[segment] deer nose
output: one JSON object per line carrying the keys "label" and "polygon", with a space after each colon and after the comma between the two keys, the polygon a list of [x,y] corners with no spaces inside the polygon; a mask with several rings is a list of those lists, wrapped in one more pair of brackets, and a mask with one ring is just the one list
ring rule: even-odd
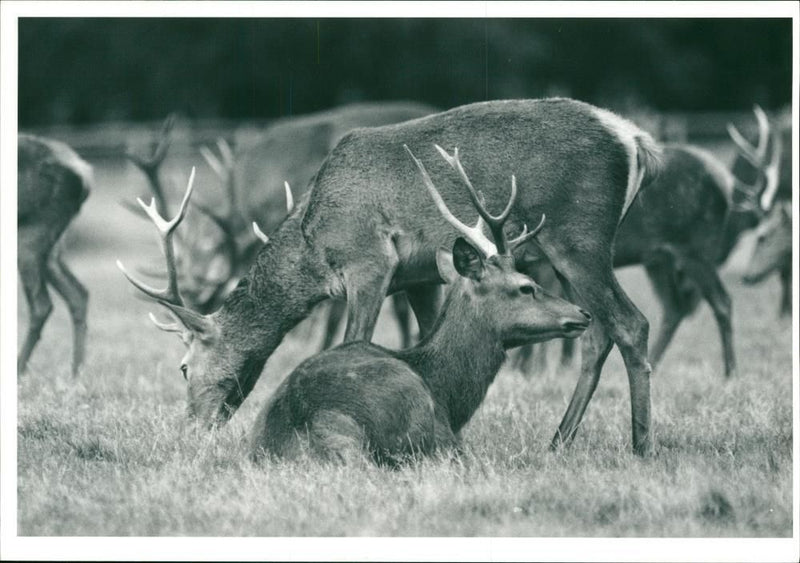
{"label": "deer nose", "polygon": [[580,313],[585,317],[587,321],[591,321],[592,319],[592,315],[588,312],[582,309],[579,309]]}

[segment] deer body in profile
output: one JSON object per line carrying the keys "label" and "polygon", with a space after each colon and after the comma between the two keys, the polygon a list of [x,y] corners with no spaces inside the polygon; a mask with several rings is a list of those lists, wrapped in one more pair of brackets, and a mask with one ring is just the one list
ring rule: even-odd
{"label": "deer body in profile", "polygon": [[67,267],[61,255],[61,240],[65,230],[77,214],[90,192],[93,182],[92,167],[82,159],[68,146],[59,141],[20,133],[18,137],[18,267],[28,306],[30,319],[27,334],[18,358],[18,372],[25,371],[34,348],[38,342],[43,328],[52,310],[52,304],[46,287],[51,287],[64,298],[69,310],[73,326],[73,345],[72,374],[77,374],[85,356],[86,324],[88,292]]}
{"label": "deer body in profile", "polygon": [[309,196],[299,203],[261,250],[253,266],[215,314],[201,315],[178,304],[163,302],[180,319],[188,351],[183,362],[188,381],[188,411],[210,425],[227,420],[252,389],[266,361],[290,329],[309,314],[312,306],[329,297],[346,297],[349,315],[345,341],[370,340],[384,295],[405,289],[423,334],[430,332],[437,315],[434,305],[441,280],[435,266],[436,248],[452,246],[457,232],[432,209],[425,194],[413,189],[419,179],[402,146],[406,144],[424,161],[432,161],[431,175],[454,215],[464,217],[474,208],[449,166],[435,160],[434,143],[462,149],[464,164],[474,182],[485,187],[486,206],[496,208],[507,198],[501,187],[514,169],[519,185],[519,198],[508,219],[508,228],[517,232],[526,224],[535,224],[543,212],[548,218],[548,229],[532,242],[574,289],[582,304],[596,319],[583,338],[584,366],[570,405],[553,442],[553,447],[572,439],[597,384],[604,361],[614,342],[619,346],[629,374],[634,451],[643,455],[651,451],[649,375],[647,356],[648,323],[623,292],[612,272],[612,247],[618,224],[642,184],[651,181],[658,167],[658,148],[648,135],[620,117],[590,105],[567,99],[497,101],[473,104],[399,124],[352,131],[341,140],[322,165],[313,182]]}
{"label": "deer body in profile", "polygon": [[[267,454],[282,458],[295,454],[303,436],[308,436],[313,453],[327,458],[350,459],[365,452],[376,461],[393,463],[416,453],[429,453],[457,444],[456,435],[476,411],[506,357],[508,348],[557,336],[578,336],[588,325],[590,316],[571,303],[545,293],[533,280],[516,271],[511,247],[533,237],[536,231],[524,235],[518,242],[504,240],[502,225],[504,218],[491,216],[474,195],[480,216],[494,222],[495,242],[463,225],[457,227],[469,237],[455,239],[451,258],[444,253],[437,254],[437,270],[448,283],[449,293],[434,328],[418,346],[396,352],[363,341],[347,343],[307,359],[283,381],[257,418],[251,441],[251,457],[257,460]],[[420,160],[416,162],[432,195],[438,193]],[[507,211],[513,203],[517,192],[513,188]],[[448,217],[446,205],[441,210]]]}

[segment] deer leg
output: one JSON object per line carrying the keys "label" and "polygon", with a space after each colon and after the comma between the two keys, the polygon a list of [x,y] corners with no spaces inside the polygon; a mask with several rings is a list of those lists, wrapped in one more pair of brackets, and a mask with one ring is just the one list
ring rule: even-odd
{"label": "deer leg", "polygon": [[[554,264],[581,298],[596,320],[582,338],[582,365],[578,383],[569,407],[553,440],[554,445],[570,441],[575,433],[594,390],[613,341],[619,348],[625,364],[630,387],[633,443],[634,452],[639,455],[648,455],[652,449],[650,430],[650,378],[651,368],[647,360],[648,321],[633,304],[619,285],[612,271],[610,256],[601,251],[573,254],[571,259]],[[571,256],[568,251],[564,256]]]}
{"label": "deer leg", "polygon": [[23,373],[26,369],[31,355],[40,338],[42,329],[52,310],[52,303],[47,290],[45,280],[45,259],[41,254],[31,255],[20,249],[19,270],[29,310],[29,326],[23,346],[18,357],[18,373]]}
{"label": "deer leg", "polygon": [[398,292],[391,296],[393,311],[397,321],[400,334],[400,348],[405,349],[412,346],[412,340],[410,320],[410,308],[408,300],[402,293]]}
{"label": "deer leg", "polygon": [[373,335],[375,327],[383,301],[387,294],[393,274],[398,262],[396,254],[391,255],[387,252],[382,261],[380,257],[373,257],[373,260],[363,262],[352,266],[344,275],[347,300],[348,321],[343,342],[350,342],[356,340],[370,341]]}
{"label": "deer leg", "polygon": [[654,371],[660,362],[679,325],[685,316],[684,309],[681,304],[681,297],[675,284],[675,275],[674,266],[671,261],[667,262],[663,260],[652,260],[645,264],[646,271],[656,295],[662,306],[662,316],[655,341],[650,353],[650,360]]}
{"label": "deer leg", "polygon": [[581,337],[582,353],[582,363],[580,376],[565,414],[555,436],[551,442],[551,449],[555,449],[564,444],[572,443],[588,404],[592,397],[600,377],[603,365],[613,345],[612,341],[606,334],[602,326],[598,323],[592,323],[588,330]]}
{"label": "deer leg", "polygon": [[441,305],[441,293],[439,285],[422,285],[406,289],[407,298],[419,325],[420,339],[430,333],[438,316]]}
{"label": "deer leg", "polygon": [[790,259],[786,264],[782,265],[779,272],[782,291],[779,312],[779,317],[790,317],[792,313],[792,265]]}
{"label": "deer leg", "polygon": [[345,315],[347,306],[346,303],[340,300],[332,300],[328,311],[325,326],[325,330],[321,349],[326,350],[332,346],[342,320]]}
{"label": "deer leg", "polygon": [[87,305],[88,301],[88,290],[79,282],[61,259],[60,250],[57,246],[48,261],[46,274],[48,283],[60,294],[67,304],[71,316],[73,327],[73,351],[72,374],[77,375],[78,370],[82,363],[85,355]]}
{"label": "deer leg", "polygon": [[718,326],[722,343],[724,364],[725,364],[725,375],[729,377],[734,376],[736,369],[736,363],[733,345],[732,328],[732,307],[730,298],[717,273],[715,268],[702,260],[691,256],[684,256],[681,264],[697,285],[712,309]]}

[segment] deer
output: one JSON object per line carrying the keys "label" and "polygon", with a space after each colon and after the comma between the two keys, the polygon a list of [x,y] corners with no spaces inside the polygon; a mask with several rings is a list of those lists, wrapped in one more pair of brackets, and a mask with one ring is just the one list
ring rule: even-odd
{"label": "deer", "polygon": [[[385,125],[427,115],[437,111],[434,107],[412,102],[353,103],[334,109],[296,117],[282,118],[272,123],[252,142],[234,151],[223,137],[217,140],[214,147],[200,147],[201,155],[219,178],[224,197],[221,205],[213,206],[204,203],[192,202],[208,220],[198,221],[184,229],[181,255],[191,256],[191,260],[179,259],[183,296],[194,309],[207,314],[216,310],[253,262],[264,239],[250,227],[255,223],[263,234],[272,232],[292,208],[295,197],[302,197],[323,159],[345,133],[356,127]],[[166,210],[165,191],[159,179],[158,169],[165,157],[174,118],[167,118],[151,156],[146,158],[128,155],[144,172],[161,214]],[[393,311],[400,329],[400,347],[405,348],[411,345],[410,314],[406,300],[399,293],[392,298]],[[321,348],[329,348],[346,311],[341,301],[331,301]]]}
{"label": "deer", "polygon": [[94,184],[92,167],[64,142],[27,134],[18,134],[18,206],[17,213],[18,235],[18,268],[29,311],[29,323],[27,333],[17,361],[18,374],[27,371],[30,359],[53,308],[47,286],[53,288],[65,301],[71,317],[73,336],[71,374],[77,376],[85,358],[87,324],[88,292],[67,266],[63,257],[63,235],[89,195]]}
{"label": "deer", "polygon": [[[721,341],[725,377],[735,376],[736,362],[733,341],[731,299],[716,270],[725,262],[743,233],[756,227],[764,217],[766,201],[762,195],[774,190],[781,154],[781,142],[762,109],[756,105],[754,110],[759,127],[759,143],[748,156],[749,168],[746,182],[735,175],[736,163],[730,170],[709,152],[695,146],[683,144],[664,144],[662,171],[656,180],[638,193],[619,228],[614,246],[613,264],[615,268],[642,264],[664,312],[649,357],[652,368],[656,369],[682,320],[694,311],[702,298],[710,305],[717,323]],[[569,363],[572,349],[566,346],[562,350],[562,362]],[[527,349],[518,361],[523,366],[529,362]],[[730,126],[731,136],[736,142],[738,132]],[[528,272],[540,276],[540,272]]]}
{"label": "deer", "polygon": [[[792,182],[792,146],[791,123],[777,121],[776,127],[778,132],[773,140],[780,148],[779,164],[772,164],[773,171],[768,177],[759,201],[761,208],[774,220],[766,220],[771,224],[775,221],[772,211],[775,207],[787,207],[789,220],[791,220]],[[751,179],[759,174],[759,170],[766,168],[768,164],[764,160],[765,155],[759,141],[755,147],[732,124],[728,124],[728,132],[738,149],[732,168],[734,174],[738,177]],[[778,311],[779,317],[791,316],[792,282],[791,249],[789,250],[789,258],[781,264],[776,264],[781,284],[781,296]],[[768,276],[745,275],[742,281],[751,285],[757,277],[760,281]],[[754,255],[751,259],[751,263],[760,261]],[[762,124],[759,128],[759,139],[763,128]],[[762,248],[761,244],[757,242],[756,249]],[[762,237],[763,231],[756,236]],[[791,224],[787,227],[791,233]],[[777,227],[779,233],[782,227]],[[788,206],[783,205],[788,201]],[[770,241],[773,237],[767,237]]]}
{"label": "deer", "polygon": [[[503,228],[518,195],[515,176],[511,177],[511,196],[501,215],[492,215],[471,183],[464,183],[480,217],[477,227],[469,227],[454,216],[438,192],[425,167],[405,145],[441,215],[462,235],[455,239],[450,255],[440,248],[436,255],[437,272],[447,284],[447,296],[432,329],[417,346],[396,352],[365,341],[353,341],[325,351],[306,360],[284,379],[258,416],[251,434],[251,460],[258,461],[268,454],[278,458],[296,455],[300,436],[308,436],[313,453],[325,459],[350,460],[365,455],[377,463],[395,465],[417,454],[429,454],[457,446],[459,433],[479,407],[506,358],[506,350],[528,342],[542,341],[557,336],[576,338],[587,328],[592,316],[574,304],[546,293],[534,280],[516,271],[513,250],[539,234],[544,224],[544,217],[530,233],[525,226],[520,237],[509,240]],[[456,170],[461,170],[458,160],[439,147],[435,147]],[[490,229],[491,239],[483,234],[482,223]]]}
{"label": "deer", "polygon": [[785,200],[776,202],[768,214],[755,231],[756,240],[742,278],[743,282],[748,285],[757,284],[776,271],[780,275],[782,290],[779,309],[779,317],[791,316],[792,310],[792,214],[791,203]]}
{"label": "deer", "polygon": [[[425,199],[413,189],[415,169],[404,156],[405,143],[423,160],[432,155],[434,143],[461,149],[474,181],[485,186],[486,205],[493,207],[505,198],[498,188],[510,169],[515,168],[520,195],[506,222],[511,230],[533,223],[541,212],[549,218],[548,229],[531,242],[575,291],[576,302],[595,319],[582,338],[583,364],[571,401],[550,446],[555,449],[572,442],[599,380],[606,357],[616,343],[625,361],[631,393],[632,450],[643,457],[653,452],[650,407],[650,365],[647,359],[648,322],[621,288],[612,271],[612,247],[619,223],[642,184],[648,184],[658,173],[660,149],[650,135],[618,115],[577,100],[556,98],[535,100],[507,100],[476,103],[394,125],[354,129],[343,137],[323,162],[309,190],[263,246],[250,269],[216,312],[204,316],[181,303],[178,291],[168,294],[145,286],[118,263],[131,284],[168,309],[175,319],[156,323],[164,330],[178,332],[188,348],[180,367],[187,381],[187,414],[210,429],[227,422],[254,387],[267,360],[290,329],[307,316],[316,304],[327,298],[346,298],[348,315],[344,342],[371,340],[383,298],[404,289],[424,337],[430,331],[437,316],[441,280],[434,265],[437,247],[452,247],[457,231],[447,223],[441,224]],[[429,174],[455,214],[464,216],[473,205],[443,163],[434,162]]]}

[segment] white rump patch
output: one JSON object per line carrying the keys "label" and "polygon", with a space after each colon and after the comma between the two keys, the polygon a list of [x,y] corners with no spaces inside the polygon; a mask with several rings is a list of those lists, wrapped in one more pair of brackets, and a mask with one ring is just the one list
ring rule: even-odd
{"label": "white rump patch", "polygon": [[653,142],[650,135],[628,120],[608,110],[592,106],[591,110],[600,122],[611,131],[616,134],[621,143],[625,146],[629,161],[628,181],[626,191],[626,195],[622,213],[619,220],[621,221],[636,196],[641,185],[645,170],[638,168],[638,159],[636,137],[644,137]]}

